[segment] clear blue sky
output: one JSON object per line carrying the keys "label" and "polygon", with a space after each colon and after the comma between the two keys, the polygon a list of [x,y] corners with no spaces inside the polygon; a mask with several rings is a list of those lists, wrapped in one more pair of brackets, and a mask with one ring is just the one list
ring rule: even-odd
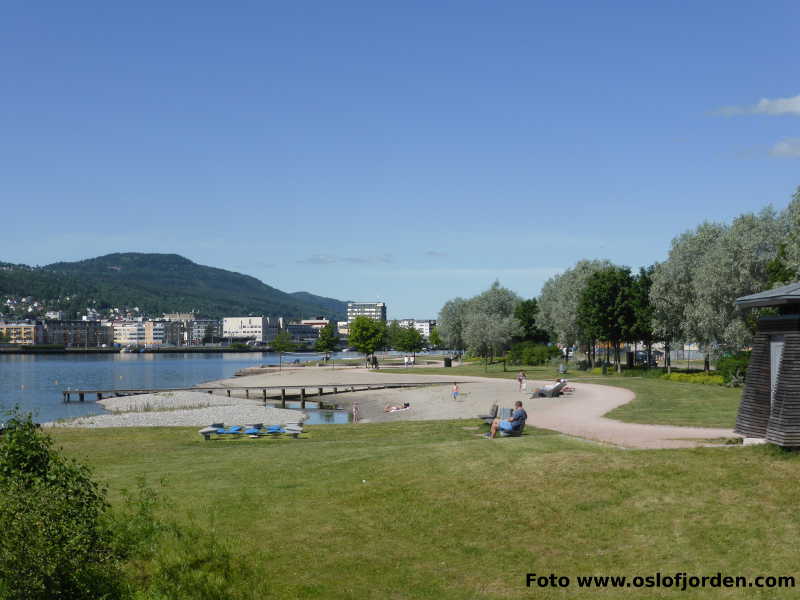
{"label": "clear blue sky", "polygon": [[496,278],[525,297],[536,295],[545,279],[582,258],[605,258],[634,267],[665,258],[672,237],[704,220],[725,220],[771,203],[782,209],[800,180],[799,2],[457,2],[5,2],[0,9],[0,260],[38,264],[86,258],[116,251],[176,252],[200,263],[244,272],[286,291],[305,290],[342,299],[385,299],[391,317],[433,318],[447,298],[481,292]]}

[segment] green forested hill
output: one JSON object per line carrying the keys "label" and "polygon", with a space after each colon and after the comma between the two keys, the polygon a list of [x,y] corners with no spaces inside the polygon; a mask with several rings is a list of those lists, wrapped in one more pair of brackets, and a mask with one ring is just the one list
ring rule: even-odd
{"label": "green forested hill", "polygon": [[86,306],[109,307],[136,306],[150,314],[192,311],[214,317],[246,315],[250,314],[295,317],[312,317],[320,315],[336,319],[344,318],[346,308],[344,302],[303,292],[290,294],[271,287],[253,277],[221,269],[199,265],[179,255],[171,254],[118,253],[76,262],[62,262],[40,267],[0,263],[0,295],[29,296],[45,301],[49,308],[58,306],[67,310],[85,310]]}

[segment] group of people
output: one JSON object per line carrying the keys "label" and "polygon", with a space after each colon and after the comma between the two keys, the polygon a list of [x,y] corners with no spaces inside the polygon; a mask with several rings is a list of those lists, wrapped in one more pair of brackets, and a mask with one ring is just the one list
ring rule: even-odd
{"label": "group of people", "polygon": [[415,357],[414,355],[410,356],[405,355],[403,358],[404,362],[404,365],[406,368],[415,366]]}

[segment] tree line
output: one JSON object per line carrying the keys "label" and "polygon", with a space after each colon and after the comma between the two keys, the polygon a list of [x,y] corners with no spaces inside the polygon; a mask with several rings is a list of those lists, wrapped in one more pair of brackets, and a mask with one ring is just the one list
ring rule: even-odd
{"label": "tree line", "polygon": [[438,325],[445,344],[454,349],[466,349],[478,356],[497,355],[520,339],[547,341],[569,347],[579,344],[587,350],[590,361],[595,361],[594,351],[599,341],[612,351],[618,365],[620,349],[623,343],[642,343],[648,353],[655,342],[664,342],[667,351],[677,343],[697,342],[706,354],[706,368],[709,356],[740,351],[750,343],[760,311],[741,312],[735,308],[735,298],[787,284],[800,278],[800,191],[799,187],[787,208],[781,212],[768,207],[757,213],[742,214],[729,223],[706,222],[674,238],[667,259],[636,271],[606,260],[583,260],[546,281],[538,298],[525,300],[496,283],[488,290],[470,299],[456,298],[447,302],[440,311]]}

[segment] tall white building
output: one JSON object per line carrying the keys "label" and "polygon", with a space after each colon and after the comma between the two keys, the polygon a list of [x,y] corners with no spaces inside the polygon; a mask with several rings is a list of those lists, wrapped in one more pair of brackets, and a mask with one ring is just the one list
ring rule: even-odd
{"label": "tall white building", "polygon": [[357,316],[365,316],[378,321],[387,321],[387,311],[385,302],[348,302],[347,309],[347,313],[348,323],[351,323]]}
{"label": "tall white building", "polygon": [[436,325],[436,320],[401,319],[403,320],[398,320],[399,327],[409,328],[413,328],[417,330],[427,339],[429,338],[431,331]]}
{"label": "tall white building", "polygon": [[263,343],[267,341],[270,325],[268,317],[225,317],[223,320],[223,330],[222,337],[226,339],[254,339],[256,342]]}

